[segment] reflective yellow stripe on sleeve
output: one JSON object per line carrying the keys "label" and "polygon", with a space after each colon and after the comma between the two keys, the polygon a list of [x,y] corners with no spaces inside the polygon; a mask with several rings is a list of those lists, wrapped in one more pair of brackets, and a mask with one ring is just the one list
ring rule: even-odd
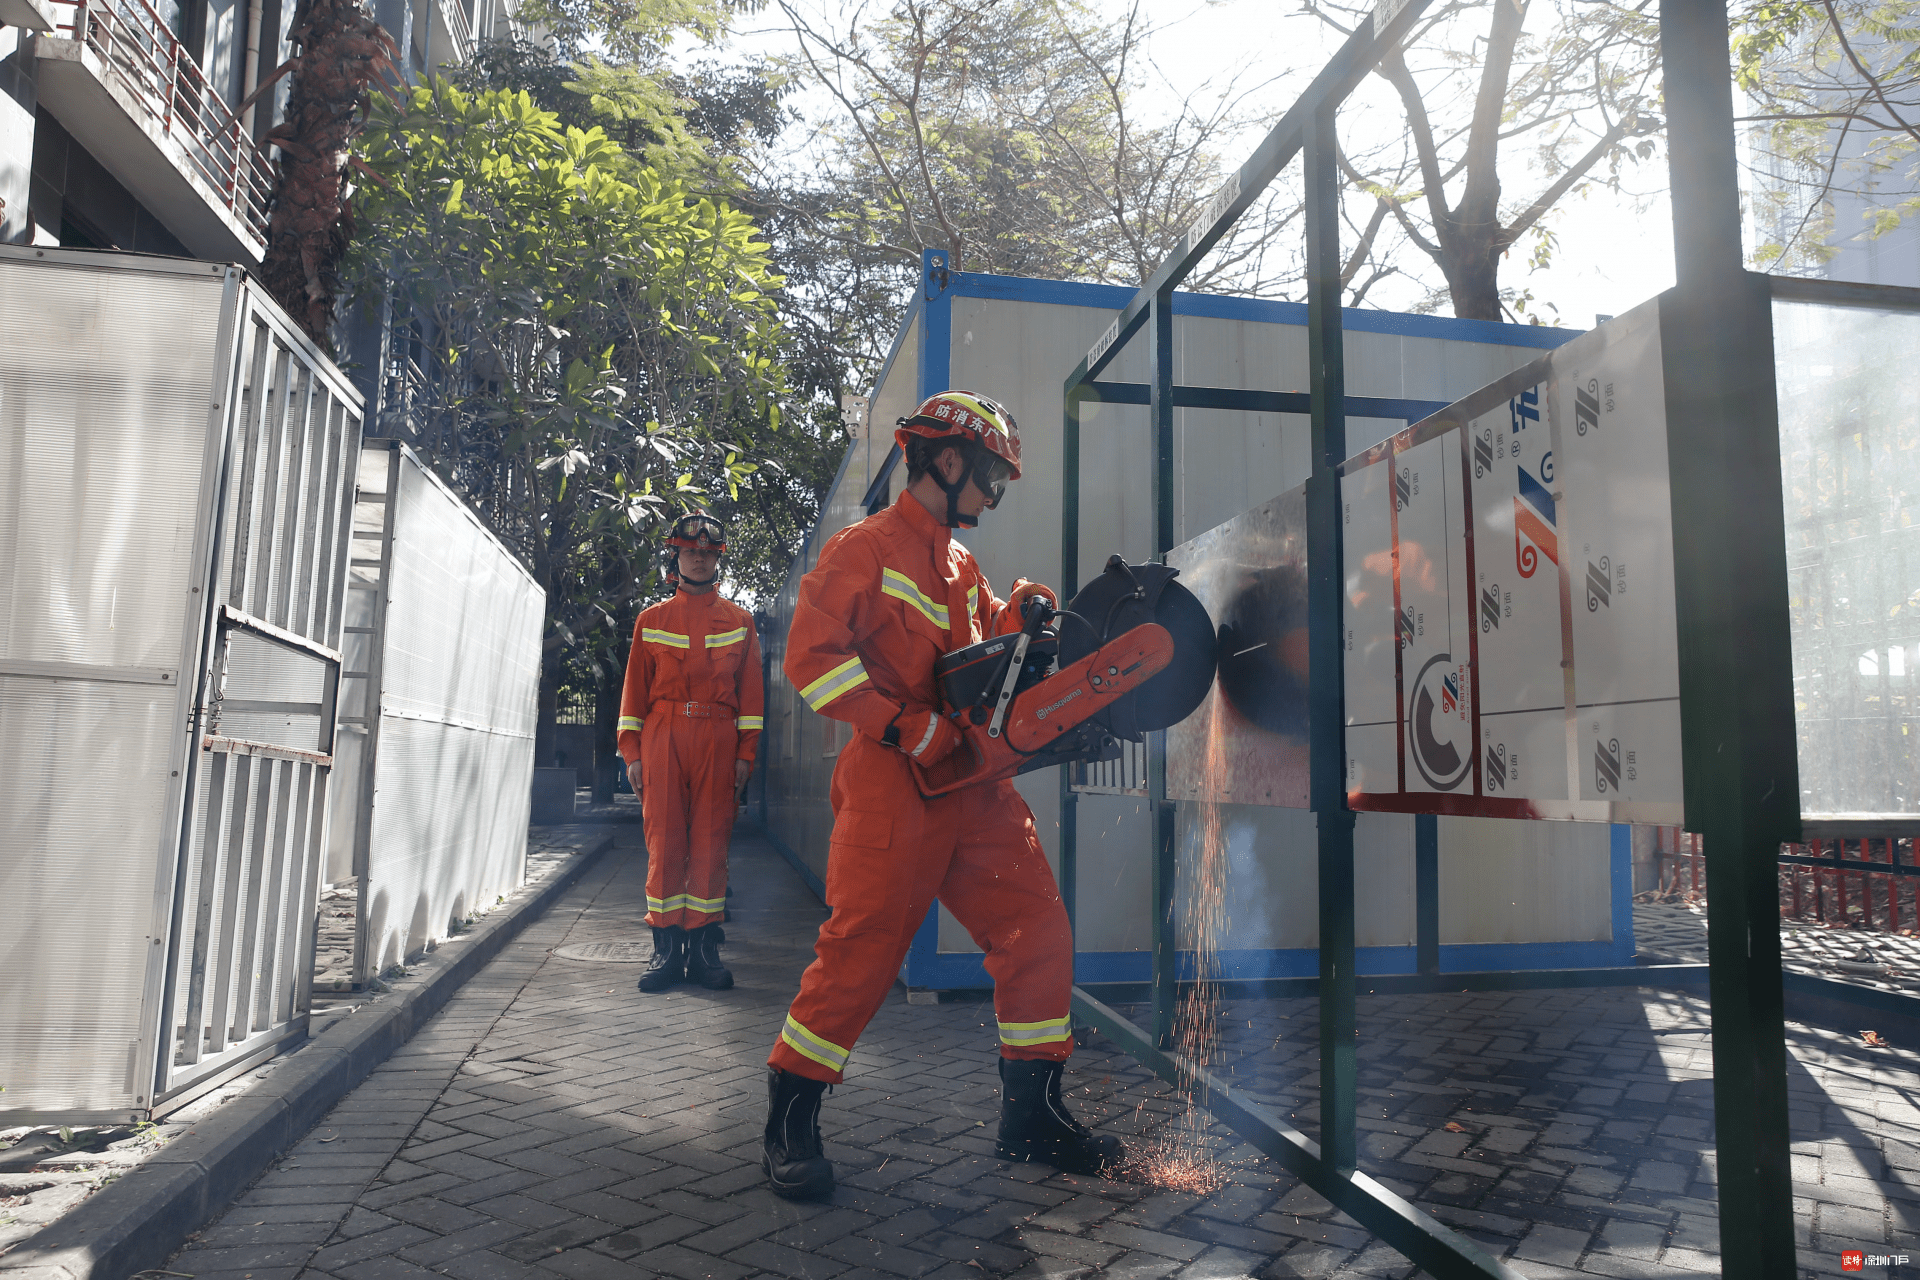
{"label": "reflective yellow stripe on sleeve", "polygon": [[891,568],[883,569],[882,594],[901,600],[918,611],[931,622],[945,630],[949,625],[949,611],[945,605],[935,603],[906,575]]}
{"label": "reflective yellow stripe on sleeve", "polygon": [[713,649],[744,642],[746,635],[746,628],[742,627],[731,631],[715,635],[710,635],[705,638],[704,647],[708,649]]}
{"label": "reflective yellow stripe on sleeve", "polygon": [[968,587],[967,600],[967,609],[970,616],[977,613],[978,597],[978,585]]}
{"label": "reflective yellow stripe on sleeve", "polygon": [[837,1072],[843,1071],[850,1055],[850,1050],[840,1047],[812,1033],[789,1014],[786,1020],[781,1036],[782,1041],[799,1054]]}
{"label": "reflective yellow stripe on sleeve", "polygon": [[760,730],[764,729],[764,718],[760,716],[737,716],[735,722],[737,731]]}
{"label": "reflective yellow stripe on sleeve", "polygon": [[811,708],[817,711],[845,692],[867,681],[869,677],[860,660],[857,656],[834,668],[818,679],[801,689],[801,695]]}
{"label": "reflective yellow stripe on sleeve", "polygon": [[620,716],[617,723],[617,732],[636,731],[642,730],[644,723],[643,717]]}
{"label": "reflective yellow stripe on sleeve", "polygon": [[644,628],[642,636],[643,642],[655,643],[682,649],[690,649],[690,636],[654,628]]}
{"label": "reflective yellow stripe on sleeve", "polygon": [[1016,1023],[1000,1022],[998,1026],[1001,1043],[1011,1046],[1026,1047],[1065,1040],[1071,1038],[1070,1015],[1061,1018],[1031,1023]]}

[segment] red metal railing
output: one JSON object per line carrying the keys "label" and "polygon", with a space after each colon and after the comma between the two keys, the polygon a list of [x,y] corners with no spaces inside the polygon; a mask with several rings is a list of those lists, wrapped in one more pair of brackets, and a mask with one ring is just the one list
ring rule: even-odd
{"label": "red metal railing", "polygon": [[[1920,851],[1913,837],[1880,836],[1813,841],[1781,847],[1778,870],[1782,918],[1889,932],[1920,930]],[[1673,826],[1656,828],[1655,859],[1659,900],[1705,901],[1708,881],[1699,838]]]}
{"label": "red metal railing", "polygon": [[1920,928],[1920,866],[1913,838],[1875,837],[1821,841],[1817,840],[1782,850],[1780,871],[1783,918],[1818,921],[1832,925],[1892,931]]}
{"label": "red metal railing", "polygon": [[1699,836],[1686,833],[1676,826],[1660,826],[1655,828],[1655,845],[1654,860],[1657,877],[1657,896],[1662,899],[1683,897],[1690,901],[1704,901],[1706,880]]}
{"label": "red metal railing", "polygon": [[107,71],[144,106],[161,131],[179,143],[195,173],[220,194],[222,203],[260,240],[265,241],[268,202],[275,177],[271,163],[165,21],[146,0],[81,0],[74,5],[54,1],[72,17],[58,29],[81,41],[100,58]]}

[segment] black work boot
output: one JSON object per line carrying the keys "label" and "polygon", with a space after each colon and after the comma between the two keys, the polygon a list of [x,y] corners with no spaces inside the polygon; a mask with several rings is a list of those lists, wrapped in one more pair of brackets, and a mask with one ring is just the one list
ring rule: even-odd
{"label": "black work boot", "polygon": [[719,925],[709,925],[686,933],[686,978],[710,990],[728,990],[734,985],[733,975],[723,964],[718,953],[718,943],[723,940]]}
{"label": "black work boot", "polygon": [[1071,1173],[1092,1175],[1119,1165],[1124,1155],[1124,1146],[1118,1137],[1094,1134],[1068,1114],[1061,1097],[1062,1061],[1016,1060],[1002,1058],[998,1064],[1003,1085],[1003,1110],[996,1145],[996,1157],[1013,1161],[1038,1161]]}
{"label": "black work boot", "polygon": [[646,970],[637,983],[639,991],[650,993],[659,992],[686,979],[686,933],[678,926],[652,928],[654,951]]}
{"label": "black work boot", "polygon": [[835,1188],[832,1164],[825,1158],[819,1125],[820,1105],[827,1084],[775,1068],[769,1068],[769,1111],[764,1140],[764,1163],[772,1191],[786,1199],[800,1200],[825,1198]]}

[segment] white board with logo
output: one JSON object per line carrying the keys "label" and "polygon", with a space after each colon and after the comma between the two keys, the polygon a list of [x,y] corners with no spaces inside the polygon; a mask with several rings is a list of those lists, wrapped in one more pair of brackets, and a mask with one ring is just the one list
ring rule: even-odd
{"label": "white board with logo", "polygon": [[1677,660],[1664,390],[1657,302],[1648,302],[1348,461],[1342,471],[1349,805],[1355,809],[1506,817],[1679,823],[1682,809]]}

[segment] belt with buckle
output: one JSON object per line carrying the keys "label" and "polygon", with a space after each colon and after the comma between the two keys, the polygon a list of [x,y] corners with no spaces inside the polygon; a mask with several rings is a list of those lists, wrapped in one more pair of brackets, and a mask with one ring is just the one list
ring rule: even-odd
{"label": "belt with buckle", "polygon": [[733,718],[733,709],[725,705],[688,701],[658,704],[670,709],[668,713],[693,718]]}

